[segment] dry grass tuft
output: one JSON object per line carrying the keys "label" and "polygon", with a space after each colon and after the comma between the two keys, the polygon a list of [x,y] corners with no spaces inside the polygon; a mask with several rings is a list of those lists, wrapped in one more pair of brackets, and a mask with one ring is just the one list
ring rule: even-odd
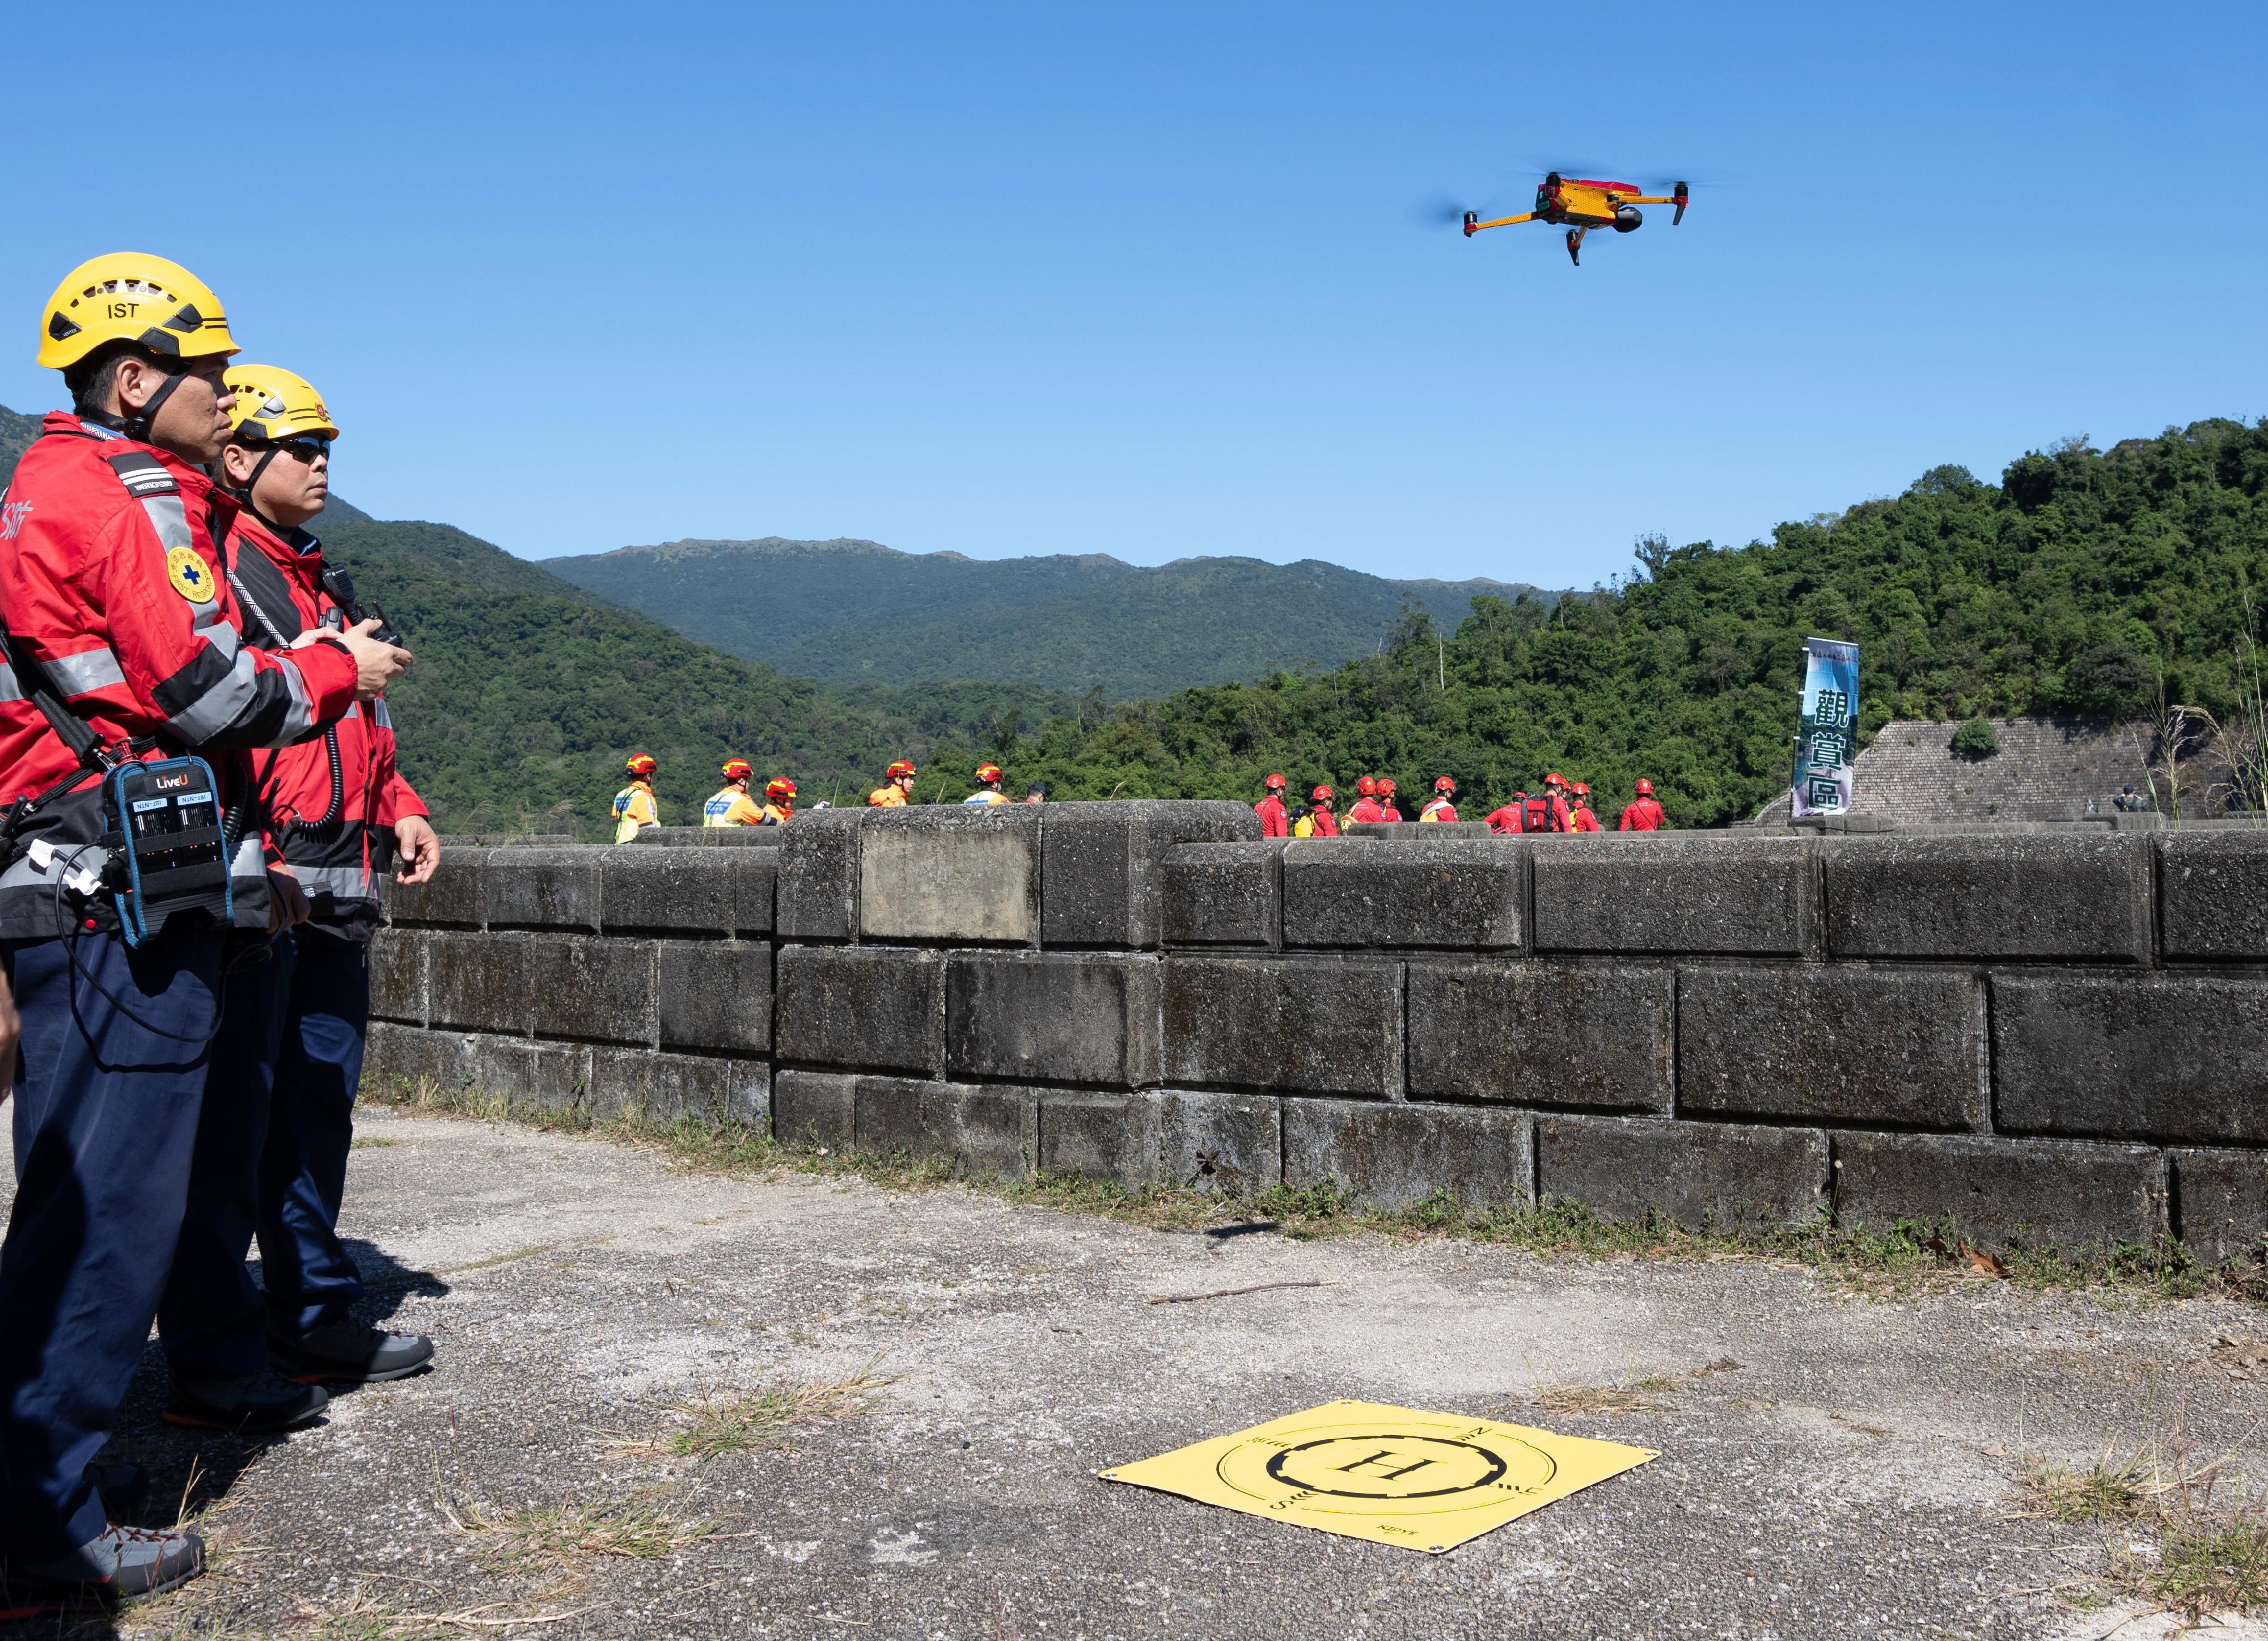
{"label": "dry grass tuft", "polygon": [[1744,1365],[1726,1357],[1677,1375],[1653,1375],[1621,1385],[1605,1386],[1540,1386],[1524,1400],[1555,1412],[1608,1414],[1662,1411],[1675,1405],[1674,1393],[1682,1386],[1714,1375],[1741,1370]]}
{"label": "dry grass tuft", "polygon": [[845,1379],[814,1384],[773,1384],[749,1389],[718,1389],[695,1402],[671,1404],[670,1410],[681,1425],[665,1436],[620,1444],[615,1450],[688,1458],[699,1464],[728,1453],[755,1451],[776,1443],[799,1427],[865,1412],[884,1388],[898,1380],[899,1376],[877,1373],[873,1363]]}
{"label": "dry grass tuft", "polygon": [[696,1544],[717,1530],[714,1519],[682,1516],[650,1494],[595,1503],[567,1502],[553,1505],[502,1508],[475,1503],[457,1505],[443,1500],[442,1511],[459,1532],[482,1537],[489,1552],[498,1561],[566,1567],[593,1556],[662,1561]]}

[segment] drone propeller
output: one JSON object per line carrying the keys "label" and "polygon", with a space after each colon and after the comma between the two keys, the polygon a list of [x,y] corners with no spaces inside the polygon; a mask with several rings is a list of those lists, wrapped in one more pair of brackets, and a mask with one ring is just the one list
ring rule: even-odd
{"label": "drone propeller", "polygon": [[1430,231],[1459,227],[1468,212],[1462,202],[1446,195],[1435,195],[1413,203],[1407,209],[1406,215],[1413,224]]}

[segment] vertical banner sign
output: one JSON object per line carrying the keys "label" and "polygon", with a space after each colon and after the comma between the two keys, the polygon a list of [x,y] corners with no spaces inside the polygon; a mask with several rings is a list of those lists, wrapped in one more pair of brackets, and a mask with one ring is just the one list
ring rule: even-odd
{"label": "vertical banner sign", "polygon": [[1793,785],[1793,815],[1845,813],[1851,807],[1858,707],[1858,646],[1852,643],[1814,637],[1806,640],[1807,665]]}

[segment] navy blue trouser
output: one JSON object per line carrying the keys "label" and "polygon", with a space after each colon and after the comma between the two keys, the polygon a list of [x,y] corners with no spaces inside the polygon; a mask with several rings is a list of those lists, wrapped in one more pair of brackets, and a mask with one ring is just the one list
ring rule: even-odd
{"label": "navy blue trouser", "polygon": [[144,1348],[180,1231],[209,1059],[202,1042],[175,1041],[164,1032],[200,1039],[214,1027],[222,937],[217,930],[169,934],[134,953],[115,935],[90,934],[75,941],[81,976],[61,939],[5,943],[0,953],[24,1025],[11,1115],[18,1188],[0,1257],[0,1556],[38,1561],[64,1554],[106,1531],[105,1508],[85,1470],[103,1446]]}
{"label": "navy blue trouser", "polygon": [[[357,1271],[336,1236],[368,1019],[366,947],[318,931],[303,929],[272,938],[270,961],[230,975],[228,1019],[215,1049],[180,1241],[159,1315],[160,1334],[172,1367],[187,1379],[254,1374],[265,1365],[267,1333],[292,1336],[345,1316],[362,1291]],[[255,1236],[261,1253],[261,1284],[254,1286],[244,1262]]]}

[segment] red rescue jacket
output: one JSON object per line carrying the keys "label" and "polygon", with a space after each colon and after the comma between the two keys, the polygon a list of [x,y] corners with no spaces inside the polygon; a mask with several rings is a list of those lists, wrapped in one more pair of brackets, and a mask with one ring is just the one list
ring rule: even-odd
{"label": "red rescue jacket", "polygon": [[1312,835],[1322,837],[1335,837],[1340,835],[1335,812],[1320,806],[1311,807],[1307,819],[1311,821]]}
{"label": "red rescue jacket", "polygon": [[1263,838],[1278,838],[1290,836],[1290,820],[1287,810],[1282,799],[1271,791],[1254,806],[1255,812],[1263,820]]}
{"label": "red rescue jacket", "polygon": [[[357,666],[343,646],[321,642],[286,656],[246,647],[217,547],[236,519],[236,504],[180,457],[63,413],[51,413],[16,468],[0,506],[0,611],[20,649],[42,665],[57,693],[107,741],[154,738],[153,759],[196,750],[211,763],[231,806],[250,795],[249,748],[288,746],[341,716],[353,703]],[[90,843],[103,832],[99,783],[92,779],[44,806],[25,823],[0,880],[0,938],[40,938],[59,933],[54,873],[67,867],[72,845]],[[42,792],[76,768],[76,760],[33,703],[24,682],[0,668],[0,804]],[[238,926],[265,928],[269,907],[259,832],[252,828],[232,862]],[[42,870],[25,852],[39,838],[63,848]]]}
{"label": "red rescue jacket", "polygon": [[1437,797],[1425,806],[1419,816],[1419,822],[1455,823],[1458,817],[1453,800],[1446,797]]}
{"label": "red rescue jacket", "polygon": [[[311,923],[366,939],[379,913],[379,875],[392,857],[392,827],[403,817],[425,815],[425,806],[395,769],[395,740],[384,698],[351,706],[320,735],[293,746],[254,754],[259,811],[274,848],[292,868],[311,903]],[[247,645],[280,651],[309,628],[343,628],[346,613],[320,583],[324,565],[320,541],[301,529],[281,534],[248,512],[240,512],[228,539],[230,585],[245,617]]]}
{"label": "red rescue jacket", "polygon": [[1362,822],[1376,822],[1385,818],[1376,798],[1366,795],[1359,797],[1345,816],[1349,823]]}
{"label": "red rescue jacket", "polygon": [[1666,823],[1666,813],[1652,797],[1639,797],[1627,806],[1621,815],[1618,829],[1624,831],[1651,831],[1662,828]]}
{"label": "red rescue jacket", "polygon": [[1577,832],[1598,832],[1602,829],[1594,813],[1587,803],[1578,803],[1570,813],[1568,829]]}

